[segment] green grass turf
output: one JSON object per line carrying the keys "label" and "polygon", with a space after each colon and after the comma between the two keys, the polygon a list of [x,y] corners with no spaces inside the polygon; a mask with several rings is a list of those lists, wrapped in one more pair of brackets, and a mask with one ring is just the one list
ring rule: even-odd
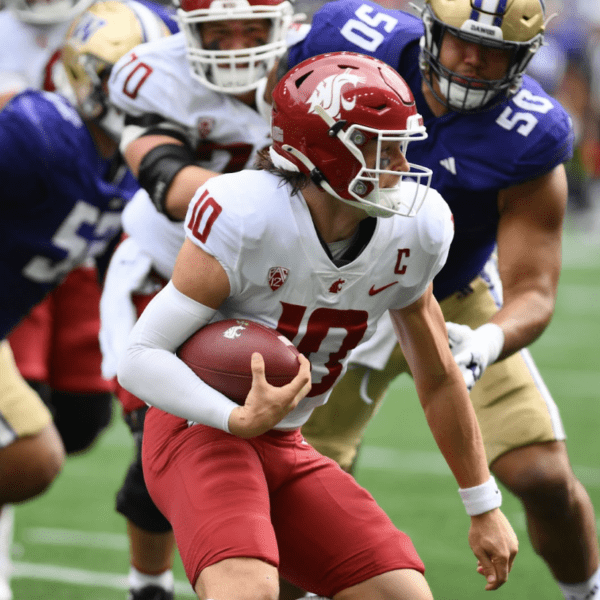
{"label": "green grass turf", "polygon": [[[50,491],[41,498],[17,507],[13,560],[18,568],[12,584],[16,600],[50,599],[124,600],[128,559],[124,520],[114,510],[114,494],[120,485],[133,450],[131,438],[117,411],[113,424],[94,449],[83,456],[71,458]],[[426,575],[437,600],[456,600],[486,598],[483,578],[475,572],[476,562],[467,544],[468,521],[459,498],[454,481],[436,449],[409,379],[400,378],[372,423],[359,460],[357,479],[372,492],[400,529],[410,534],[426,565]],[[600,248],[596,245],[587,245],[571,234],[565,246],[565,262],[555,318],[546,332],[530,349],[561,411],[567,432],[571,461],[596,506],[600,508],[600,446],[597,435],[600,418],[600,362],[597,343],[600,338]],[[520,551],[508,583],[493,595],[498,600],[558,600],[562,598],[543,562],[533,553],[526,534],[523,512],[518,502],[505,492],[503,509],[520,538]],[[175,567],[176,580],[182,583],[178,597],[191,597],[178,558]]]}

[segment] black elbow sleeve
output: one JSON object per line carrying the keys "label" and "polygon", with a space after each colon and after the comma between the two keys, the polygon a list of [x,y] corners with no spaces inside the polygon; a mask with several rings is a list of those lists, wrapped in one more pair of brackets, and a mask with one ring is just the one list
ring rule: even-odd
{"label": "black elbow sleeve", "polygon": [[164,144],[154,148],[144,156],[139,166],[138,179],[139,184],[147,191],[153,203],[160,213],[166,214],[166,199],[168,191],[176,175],[185,167],[196,164],[193,151],[188,145],[172,144]]}

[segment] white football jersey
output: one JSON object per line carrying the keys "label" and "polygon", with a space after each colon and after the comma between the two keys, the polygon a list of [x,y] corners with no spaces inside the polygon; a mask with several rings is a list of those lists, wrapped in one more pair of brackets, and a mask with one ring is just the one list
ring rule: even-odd
{"label": "white football jersey", "polygon": [[301,427],[315,407],[324,403],[333,385],[342,373],[351,350],[371,337],[381,316],[390,308],[403,308],[420,298],[445,261],[453,234],[452,217],[447,204],[435,190],[430,190],[418,215],[412,218],[396,217],[377,220],[375,230],[368,244],[354,260],[342,267],[334,264],[321,244],[306,203],[301,195],[290,196],[290,187],[268,172],[247,170],[240,173],[214,178],[200,188],[190,204],[185,224],[187,238],[218,259],[229,277],[231,293],[220,309],[216,318],[248,318],[277,329],[292,341],[311,361],[313,384],[310,394],[277,427]]}
{"label": "white football jersey", "polygon": [[0,11],[0,92],[19,91],[27,87],[43,90],[45,81],[52,81],[55,76],[53,70],[62,67],[58,61],[60,47],[70,25],[70,21],[49,25],[36,25],[19,20],[9,9]]}
{"label": "white football jersey", "polygon": [[136,194],[127,204],[122,214],[122,224],[124,232],[130,237],[135,239],[140,249],[151,258],[154,267],[163,278],[170,279],[177,256],[185,238],[184,228],[181,222],[172,221],[163,214],[159,213],[145,190],[141,189]]}
{"label": "white football jersey", "polygon": [[198,164],[205,168],[222,173],[235,172],[252,165],[257,152],[270,144],[270,127],[256,111],[233,96],[209,90],[192,77],[187,59],[184,35],[180,33],[149,43],[140,45],[118,61],[112,71],[109,83],[110,102],[134,118],[151,113],[182,127],[193,148],[197,150]]}

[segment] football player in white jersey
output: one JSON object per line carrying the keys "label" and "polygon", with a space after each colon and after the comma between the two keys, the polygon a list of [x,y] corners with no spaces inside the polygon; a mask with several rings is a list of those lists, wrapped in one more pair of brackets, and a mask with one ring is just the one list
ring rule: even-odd
{"label": "football player in white jersey", "polygon": [[[62,95],[75,99],[74,106],[54,93],[30,89],[15,95],[2,110],[1,151],[3,180],[3,269],[5,282],[11,277],[1,304],[2,338],[8,337],[31,310],[35,311],[49,299],[51,334],[73,342],[63,326],[69,315],[51,292],[60,287],[59,298],[64,299],[64,280],[83,259],[94,256],[109,244],[118,232],[122,207],[139,188],[118,154],[119,116],[109,107],[103,85],[112,65],[124,52],[146,40],[169,33],[168,25],[154,12],[139,2],[106,1],[92,5],[71,23],[61,50],[71,78],[61,84]],[[60,427],[57,413],[52,414],[18,373],[7,341],[3,341],[0,353],[0,414],[0,504],[24,501],[42,492],[60,471],[65,451],[73,448],[68,441],[94,438],[100,430],[89,405],[79,412],[71,404],[61,405],[61,423],[68,423],[66,429]],[[43,326],[43,332],[29,344],[32,354],[41,357],[42,367],[53,367],[67,359],[48,338]],[[3,567],[8,563],[10,542],[4,543],[5,532],[11,528],[0,525],[0,599],[11,598],[7,572]],[[70,372],[79,386],[100,379],[100,358],[92,375],[75,360]],[[83,354],[98,338],[98,319],[96,306],[96,329],[83,328],[80,320],[74,332],[78,342],[86,336]],[[18,215],[12,207],[16,197],[22,214],[18,227],[13,226]],[[111,386],[103,380],[108,407],[112,406]],[[93,310],[93,299],[84,287],[84,299]],[[47,206],[41,213],[32,210],[30,203]],[[80,219],[87,223],[81,231],[72,225]],[[68,307],[75,313],[83,300],[79,299]],[[52,168],[56,163],[72,167],[64,171]],[[90,276],[98,286],[96,272]],[[43,170],[39,164],[51,165]],[[62,432],[73,435],[67,439]]]}
{"label": "football player in white jersey", "polygon": [[[543,0],[425,0],[419,15],[384,8],[371,0],[339,0],[327,3],[312,17],[310,33],[281,60],[283,73],[310,56],[341,50],[371,53],[394,67],[410,86],[430,136],[424,143],[411,145],[410,159],[433,169],[432,186],[441,193],[454,214],[455,234],[446,263],[434,281],[434,293],[448,324],[454,354],[468,382],[492,473],[521,501],[533,550],[543,559],[566,600],[600,599],[599,553],[596,520],[591,499],[571,467],[560,410],[543,380],[527,347],[548,327],[554,310],[561,263],[561,241],[568,191],[564,164],[574,152],[572,122],[564,108],[523,71],[542,43],[549,16]],[[349,367],[325,406],[315,410],[302,432],[313,446],[350,471],[369,420],[380,406],[391,380],[409,369],[387,316],[372,339],[352,352]]]}
{"label": "football player in white jersey", "polygon": [[0,11],[0,45],[3,49],[0,53],[0,107],[12,94],[26,88],[47,89],[54,77],[65,76],[59,61],[61,44],[72,21],[91,4],[93,0],[36,0],[30,2],[26,0],[6,0],[6,10]]}
{"label": "football player in white jersey", "polygon": [[[103,371],[106,377],[115,377],[117,359],[124,350],[127,334],[146,303],[170,278],[177,254],[184,238],[183,221],[192,194],[208,177],[252,166],[258,151],[270,143],[270,129],[255,108],[255,97],[263,98],[256,90],[266,83],[265,73],[294,38],[297,27],[290,2],[282,0],[238,0],[226,3],[210,0],[187,0],[178,5],[177,20],[183,31],[171,39],[137,48],[116,65],[109,83],[111,102],[127,115],[127,125],[121,145],[125,158],[151,196],[140,194],[131,201],[123,215],[123,227],[128,237],[117,250],[108,269],[101,304],[102,325],[100,338],[104,356]],[[117,496],[117,510],[126,517],[131,546],[135,553],[129,581],[144,582],[163,598],[172,590],[171,566],[173,541],[170,525],[154,505],[147,493],[141,469],[141,457],[138,453]],[[116,392],[141,453],[141,435],[146,404],[122,388]],[[154,565],[152,570],[142,568],[135,555]]]}
{"label": "football player in white jersey", "polygon": [[[199,598],[217,600],[278,599],[278,574],[314,593],[333,598],[432,599],[421,562],[408,537],[397,529],[369,494],[335,464],[304,443],[299,429],[315,407],[322,404],[344,367],[349,350],[373,333],[377,319],[389,309],[400,341],[410,361],[420,399],[435,438],[457,480],[471,523],[470,542],[489,590],[505,583],[517,550],[516,536],[500,511],[500,493],[488,471],[481,436],[462,376],[450,353],[443,317],[432,293],[431,281],[444,263],[453,234],[452,216],[441,196],[427,187],[432,172],[405,161],[407,143],[427,135],[407,84],[395,71],[376,59],[350,53],[335,53],[306,60],[285,76],[274,91],[271,148],[261,154],[261,171],[248,170],[209,179],[192,198],[185,221],[186,237],[169,283],[147,306],[131,332],[128,347],[118,366],[119,383],[151,405],[146,414],[143,447],[144,477],[154,501],[172,525],[186,572]],[[278,329],[302,352],[298,376],[280,389],[266,383],[262,356],[252,356],[253,386],[242,407],[201,381],[174,352],[195,331],[212,321],[230,317],[255,320]],[[286,275],[274,285],[268,274],[275,268]]]}

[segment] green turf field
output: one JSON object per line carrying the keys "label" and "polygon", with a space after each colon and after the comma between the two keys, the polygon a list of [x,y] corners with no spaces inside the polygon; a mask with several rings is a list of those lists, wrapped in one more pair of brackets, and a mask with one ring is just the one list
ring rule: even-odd
{"label": "green turf field", "polygon": [[[113,509],[115,491],[119,487],[132,452],[132,441],[120,418],[115,418],[112,426],[91,453],[69,459],[63,472],[47,495],[17,508],[13,558],[15,565],[13,584],[15,600],[53,599],[124,600],[129,558],[123,520]],[[427,567],[427,577],[437,600],[472,600],[490,596],[484,592],[484,579],[475,572],[476,562],[467,544],[468,520],[447,467],[435,447],[408,378],[400,378],[371,426],[359,461],[358,480],[370,490],[400,528],[410,534]],[[569,233],[566,241],[564,267],[555,319],[531,351],[562,412],[573,466],[600,511],[600,444],[597,437],[600,421],[600,247]],[[505,493],[504,509],[520,539],[520,551],[508,584],[492,595],[496,600],[558,600],[562,598],[541,560],[533,553],[526,536],[523,514],[519,504]],[[175,565],[178,597],[193,597],[179,562]]]}

